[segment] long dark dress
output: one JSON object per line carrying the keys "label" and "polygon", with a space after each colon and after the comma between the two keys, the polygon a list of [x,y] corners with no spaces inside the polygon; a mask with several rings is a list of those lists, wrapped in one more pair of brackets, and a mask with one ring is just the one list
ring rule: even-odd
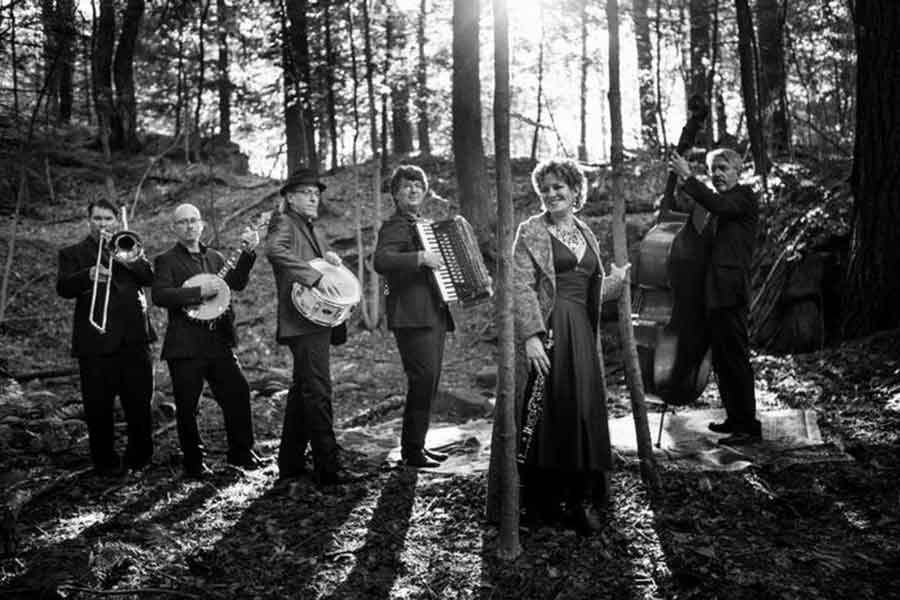
{"label": "long dark dress", "polygon": [[599,260],[588,246],[580,262],[566,245],[551,236],[556,276],[556,297],[549,324],[553,335],[551,370],[546,384],[542,417],[537,425],[527,461],[529,467],[547,475],[563,476],[572,485],[572,476],[586,476],[611,469],[611,454],[605,394],[595,339],[588,311],[588,294],[591,280],[599,275]]}

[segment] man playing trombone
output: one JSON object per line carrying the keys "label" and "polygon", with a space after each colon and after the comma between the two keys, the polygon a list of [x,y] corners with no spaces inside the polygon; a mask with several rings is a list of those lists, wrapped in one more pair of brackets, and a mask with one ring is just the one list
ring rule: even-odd
{"label": "man playing trombone", "polygon": [[[150,464],[153,450],[152,436],[151,401],[153,386],[153,364],[149,345],[157,338],[148,317],[146,297],[142,288],[153,283],[153,271],[136,237],[129,233],[118,234],[128,237],[128,251],[120,252],[112,242],[112,233],[120,226],[115,206],[103,199],[92,202],[88,208],[89,234],[82,242],[60,249],[57,293],[64,298],[76,299],[73,322],[72,355],[78,358],[84,408],[88,431],[91,458],[98,474],[115,476],[124,473],[125,469],[141,470]],[[127,422],[127,443],[123,462],[115,450],[114,427],[114,401],[118,395]]]}

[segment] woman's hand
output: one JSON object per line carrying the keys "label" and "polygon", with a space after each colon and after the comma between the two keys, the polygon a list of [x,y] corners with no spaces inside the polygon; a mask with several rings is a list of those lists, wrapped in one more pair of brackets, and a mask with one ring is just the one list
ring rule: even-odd
{"label": "woman's hand", "polygon": [[609,276],[615,278],[625,280],[631,267],[631,263],[630,262],[620,267],[615,264],[616,263],[611,264]]}
{"label": "woman's hand", "polygon": [[545,350],[542,339],[539,335],[533,335],[525,341],[525,352],[530,364],[536,368],[541,374],[546,376],[549,372],[550,368],[550,363],[549,358]]}

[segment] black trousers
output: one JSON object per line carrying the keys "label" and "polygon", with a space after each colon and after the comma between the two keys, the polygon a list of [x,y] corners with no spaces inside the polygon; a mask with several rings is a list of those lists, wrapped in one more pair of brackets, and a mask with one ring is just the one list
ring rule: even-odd
{"label": "black trousers", "polygon": [[725,408],[728,420],[738,432],[759,432],[759,423],[755,416],[756,407],[753,370],[750,361],[750,352],[748,328],[748,308],[744,306],[712,309],[707,312],[713,367],[716,373],[721,400]]}
{"label": "black trousers", "polygon": [[406,457],[422,451],[429,426],[431,409],[438,388],[441,372],[446,330],[446,324],[442,323],[434,327],[398,328],[393,331],[407,378],[408,390],[404,409],[401,442],[401,455]]}
{"label": "black trousers", "polygon": [[125,466],[139,468],[150,462],[153,453],[151,402],[153,387],[153,365],[149,347],[144,345],[121,348],[116,354],[84,357],[79,357],[79,363],[82,395],[88,429],[91,458],[97,468],[114,468],[119,466],[119,458],[115,449],[114,428],[114,400],[118,396],[125,415],[127,427],[127,442],[125,456]]}
{"label": "black trousers", "polygon": [[279,471],[282,476],[292,476],[302,471],[306,468],[305,457],[307,447],[311,446],[315,470],[321,473],[335,473],[339,468],[336,441],[333,426],[332,393],[330,371],[330,329],[319,332],[289,338],[287,344],[293,356],[293,381],[287,397],[278,459]]}
{"label": "black trousers", "polygon": [[167,360],[173,385],[178,435],[186,467],[195,467],[201,465],[203,458],[203,447],[196,420],[204,379],[208,382],[213,395],[223,412],[228,448],[227,460],[232,461],[242,461],[250,456],[254,442],[250,406],[250,388],[235,355],[231,354],[218,357],[173,359]]}

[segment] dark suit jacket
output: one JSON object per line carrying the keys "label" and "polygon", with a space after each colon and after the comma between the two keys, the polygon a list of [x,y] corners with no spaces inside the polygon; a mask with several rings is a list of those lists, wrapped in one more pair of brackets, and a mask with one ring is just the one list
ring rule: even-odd
{"label": "dark suit jacket", "polygon": [[436,326],[445,318],[448,331],[454,331],[454,324],[448,308],[441,298],[431,269],[418,265],[418,253],[422,248],[415,227],[415,216],[397,212],[382,225],[378,235],[378,241],[374,256],[374,269],[385,277],[387,285],[386,313],[389,329]]}
{"label": "dark suit jacket", "polygon": [[756,233],[759,219],[757,199],[751,188],[744,185],[738,185],[721,194],[716,193],[692,176],[686,180],[683,189],[715,217],[710,261],[705,280],[705,300],[708,308],[719,308],[749,305],[751,291],[750,286],[751,263],[756,241]]}
{"label": "dark suit jacket", "polygon": [[[90,268],[96,264],[98,242],[89,236],[80,243],[60,249],[58,257],[59,268],[56,288],[59,295],[65,298],[75,298],[71,355],[79,357],[116,353],[122,346],[147,344],[157,339],[148,316],[146,297],[142,288],[152,283],[153,273],[149,261],[143,257],[128,265],[114,263],[107,319],[106,334],[100,334],[89,322],[89,312],[92,294],[93,281],[90,277]],[[107,285],[102,283],[98,286],[95,311],[95,320],[102,323],[102,309]],[[108,265],[107,256],[104,250],[103,264]]]}
{"label": "dark suit jacket", "polygon": [[[168,324],[162,351],[162,359],[219,357],[230,354],[236,343],[234,324],[234,312],[230,307],[216,322],[212,330],[208,324],[191,320],[182,308],[201,303],[200,287],[182,287],[183,283],[192,276],[204,272],[217,274],[226,263],[222,254],[201,244],[201,252],[205,265],[201,265],[182,244],[176,243],[171,249],[156,257],[152,296],[154,304],[168,309]],[[235,267],[225,275],[225,281],[232,290],[240,291],[246,287],[256,256],[254,252],[242,251]]]}
{"label": "dark suit jacket", "polygon": [[322,233],[302,216],[287,208],[284,212],[274,215],[269,224],[266,247],[266,255],[272,266],[277,288],[278,308],[278,318],[276,336],[278,342],[284,344],[289,338],[323,331],[329,328],[309,321],[296,310],[291,299],[291,289],[295,281],[309,287],[315,286],[322,274],[308,264],[310,260],[321,257],[330,249]]}

